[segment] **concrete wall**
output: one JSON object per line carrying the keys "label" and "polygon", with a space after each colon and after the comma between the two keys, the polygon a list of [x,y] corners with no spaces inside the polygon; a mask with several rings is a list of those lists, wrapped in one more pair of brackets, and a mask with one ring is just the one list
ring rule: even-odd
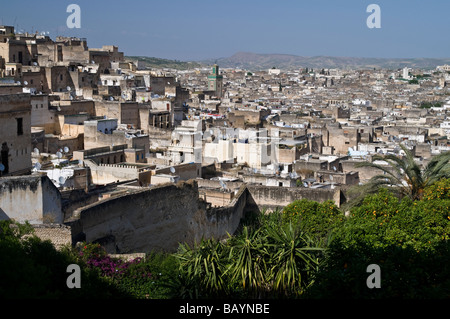
{"label": "concrete wall", "polygon": [[0,179],[0,220],[7,220],[12,219],[19,223],[23,223],[27,221],[31,224],[58,223],[63,223],[63,215],[61,209],[61,196],[59,191],[47,176],[26,176],[24,177],[7,177]]}

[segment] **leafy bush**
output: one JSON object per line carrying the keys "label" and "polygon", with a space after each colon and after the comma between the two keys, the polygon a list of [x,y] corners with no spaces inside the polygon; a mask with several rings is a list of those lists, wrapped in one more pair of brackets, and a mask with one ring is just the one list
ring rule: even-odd
{"label": "leafy bush", "polygon": [[104,249],[98,244],[93,243],[82,245],[78,255],[87,268],[97,272],[98,276],[107,280],[119,290],[131,298],[138,299],[164,299],[170,297],[172,293],[166,282],[173,276],[176,269],[173,265],[176,261],[173,257],[163,254],[151,254],[143,258],[137,258],[127,261],[120,258],[114,258],[108,255]]}
{"label": "leafy bush", "polygon": [[291,221],[299,225],[304,233],[311,237],[323,245],[325,245],[326,241],[333,231],[341,226],[345,219],[344,215],[335,204],[333,201],[326,201],[322,203],[305,199],[297,200],[283,208],[282,214],[284,221]]}
{"label": "leafy bush", "polygon": [[93,273],[81,267],[81,277],[82,289],[69,289],[66,282],[68,277],[67,268],[70,264],[76,264],[78,261],[69,248],[58,252],[50,241],[43,241],[34,235],[30,226],[18,224],[11,221],[0,221],[0,266],[0,298],[5,299],[71,299],[80,298],[84,299],[95,298],[99,299],[115,297],[125,297],[120,292],[101,279]]}
{"label": "leafy bush", "polygon": [[[407,197],[399,199],[383,188],[375,195],[366,196],[361,206],[352,209],[350,217],[341,228],[336,230],[334,239],[327,248],[326,257],[316,278],[316,285],[308,292],[310,297],[318,298],[450,298],[450,272],[447,267],[441,267],[450,261],[450,246],[448,241],[450,233],[450,201],[446,196],[449,190],[438,183],[424,190],[424,199],[413,201]],[[381,267],[382,289],[369,289],[366,284],[366,280],[369,275],[366,271],[368,264],[377,264]],[[449,181],[441,181],[445,186]]]}

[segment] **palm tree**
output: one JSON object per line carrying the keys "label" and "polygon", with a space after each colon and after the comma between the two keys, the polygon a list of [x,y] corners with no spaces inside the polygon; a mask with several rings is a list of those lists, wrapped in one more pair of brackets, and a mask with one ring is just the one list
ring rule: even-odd
{"label": "palm tree", "polygon": [[[419,200],[422,198],[424,189],[441,179],[450,177],[450,151],[445,152],[433,157],[426,166],[423,167],[415,161],[414,156],[410,150],[405,146],[400,144],[401,149],[405,152],[405,156],[400,156],[389,154],[384,156],[380,155],[376,155],[372,157],[372,162],[365,162],[357,164],[356,167],[370,167],[378,169],[383,173],[373,176],[363,187],[358,190],[360,196],[353,200],[354,204],[362,199],[365,195],[376,193],[380,188],[384,187],[390,189],[400,197],[408,197],[413,200]],[[386,161],[388,165],[382,165],[375,163],[377,161]]]}

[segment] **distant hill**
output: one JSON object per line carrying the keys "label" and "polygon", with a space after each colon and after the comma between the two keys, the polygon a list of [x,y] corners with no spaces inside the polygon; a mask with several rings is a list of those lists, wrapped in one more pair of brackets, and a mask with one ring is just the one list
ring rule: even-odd
{"label": "distant hill", "polygon": [[351,69],[371,69],[375,68],[396,69],[407,67],[419,69],[434,69],[439,65],[450,64],[450,58],[437,59],[435,58],[409,58],[401,59],[379,58],[338,57],[324,56],[307,57],[285,54],[261,54],[246,52],[239,52],[230,57],[206,60],[200,62],[206,64],[212,64],[216,63],[223,68],[239,68],[256,71],[259,70],[265,70],[274,67],[281,69],[307,68],[328,68]]}
{"label": "distant hill", "polygon": [[160,58],[140,56],[126,56],[125,59],[127,61],[138,61],[136,60],[142,61],[147,68],[157,69],[168,68],[179,70],[186,70],[201,67],[202,65],[198,62],[194,62],[173,60]]}

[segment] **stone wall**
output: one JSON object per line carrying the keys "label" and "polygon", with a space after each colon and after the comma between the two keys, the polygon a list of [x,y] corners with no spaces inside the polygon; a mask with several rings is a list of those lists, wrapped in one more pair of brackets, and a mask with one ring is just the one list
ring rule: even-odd
{"label": "stone wall", "polygon": [[269,211],[282,208],[296,200],[305,199],[321,202],[331,200],[335,202],[337,206],[340,206],[344,199],[343,195],[340,188],[330,189],[293,188],[270,186],[261,186],[247,185],[247,187],[249,194],[247,205],[247,210],[256,210],[258,211],[265,210]]}
{"label": "stone wall", "polygon": [[64,225],[58,224],[45,224],[41,225],[33,225],[34,233],[37,237],[44,241],[50,240],[57,250],[61,249],[64,246],[68,245],[70,246],[72,242],[72,238],[71,231],[70,227]]}
{"label": "stone wall", "polygon": [[228,204],[222,207],[214,207],[202,198],[196,180],[175,184],[167,184],[153,187],[149,189],[129,189],[128,193],[120,194],[78,209],[74,211],[72,220],[66,223],[72,227],[72,239],[74,244],[78,241],[97,242],[106,248],[108,253],[147,253],[153,251],[161,251],[174,252],[182,242],[191,245],[203,239],[224,239],[238,230],[242,219],[248,211],[269,211],[283,207],[298,199],[304,198],[321,202],[332,199],[339,206],[345,198],[340,189],[314,189],[255,186],[242,184],[237,190],[234,196]]}
{"label": "stone wall", "polygon": [[74,212],[75,220],[72,221],[74,242],[78,239],[90,242],[99,242],[106,248],[109,253],[125,253],[159,251],[175,251],[181,242],[192,244],[202,238],[224,238],[229,233],[234,233],[244,212],[246,201],[245,187],[230,205],[221,209],[208,208],[208,204],[199,198],[199,193],[196,181],[189,181],[176,184],[169,184],[114,197],[79,209]]}

